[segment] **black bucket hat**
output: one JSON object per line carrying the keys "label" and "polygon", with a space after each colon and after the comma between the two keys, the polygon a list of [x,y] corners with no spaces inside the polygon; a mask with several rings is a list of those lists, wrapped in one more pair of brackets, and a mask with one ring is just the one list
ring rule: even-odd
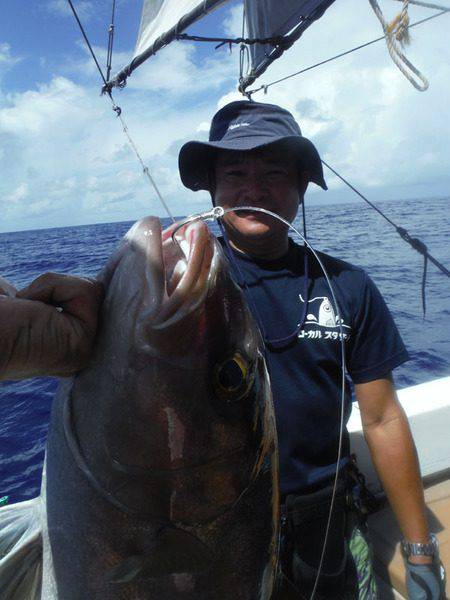
{"label": "black bucket hat", "polygon": [[218,111],[212,120],[208,142],[190,141],[183,145],[179,154],[179,169],[182,182],[188,188],[195,191],[209,189],[209,178],[208,171],[211,165],[211,159],[216,150],[225,150],[248,151],[282,141],[287,141],[298,154],[299,162],[305,170],[310,171],[311,175],[310,180],[326,190],[327,188],[323,174],[322,164],[318,151],[310,140],[302,136],[300,128],[291,113],[276,105],[243,100],[230,103]]}

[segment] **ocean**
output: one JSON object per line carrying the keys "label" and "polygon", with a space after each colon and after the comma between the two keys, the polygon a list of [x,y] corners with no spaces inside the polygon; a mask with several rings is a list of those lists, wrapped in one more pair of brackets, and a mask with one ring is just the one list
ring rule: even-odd
{"label": "ocean", "polygon": [[[413,360],[397,368],[394,375],[397,387],[401,388],[450,375],[450,280],[429,263],[427,281],[427,311],[425,320],[422,314],[421,289],[423,258],[406,244],[389,224],[365,204],[349,203],[307,208],[308,238],[314,248],[333,255],[364,268],[376,282],[393,314]],[[51,405],[58,381],[52,378],[38,378],[19,382],[0,383],[0,497],[8,494],[10,503],[32,498],[39,493],[42,465]],[[123,222],[0,234],[0,274],[20,289],[39,275],[47,271],[93,276],[99,271],[130,224]],[[450,269],[450,199],[420,199],[416,200],[380,202],[378,206],[397,224],[406,228],[413,237],[419,237],[441,263]]]}

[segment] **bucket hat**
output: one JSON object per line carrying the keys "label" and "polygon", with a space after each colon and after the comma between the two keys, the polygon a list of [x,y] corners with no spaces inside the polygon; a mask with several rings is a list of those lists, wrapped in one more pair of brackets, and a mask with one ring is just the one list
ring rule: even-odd
{"label": "bucket hat", "polygon": [[313,143],[301,134],[300,127],[290,112],[276,105],[243,100],[229,103],[217,112],[212,120],[208,142],[192,141],[185,143],[182,147],[179,154],[179,168],[181,180],[186,187],[195,191],[209,189],[209,176],[208,172],[211,166],[211,160],[217,150],[249,151],[282,141],[287,141],[297,155],[302,168],[310,172],[310,180],[326,190],[327,188],[324,178],[321,160],[318,152]]}

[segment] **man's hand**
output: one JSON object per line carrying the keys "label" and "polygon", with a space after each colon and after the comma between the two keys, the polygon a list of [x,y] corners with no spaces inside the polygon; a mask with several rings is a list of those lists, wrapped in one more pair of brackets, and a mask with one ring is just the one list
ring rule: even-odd
{"label": "man's hand", "polygon": [[85,367],[90,355],[97,327],[97,317],[103,294],[102,285],[95,281],[61,274],[48,273],[39,277],[13,297],[14,289],[4,281],[0,281],[0,379],[19,379],[43,375],[68,376]]}
{"label": "man's hand", "polygon": [[431,564],[413,564],[405,560],[406,570],[406,581],[409,600],[445,600],[445,573],[442,565],[436,561]]}
{"label": "man's hand", "polygon": [[[397,398],[391,376],[389,375],[384,378],[367,383],[355,385],[355,389],[360,408],[365,437],[371,452],[372,459],[389,501],[405,539],[413,542],[428,543],[430,536],[426,516],[426,510],[417,454],[406,416]],[[408,596],[409,600],[442,600],[442,583],[438,564],[429,556],[411,556],[409,560],[405,561]]]}

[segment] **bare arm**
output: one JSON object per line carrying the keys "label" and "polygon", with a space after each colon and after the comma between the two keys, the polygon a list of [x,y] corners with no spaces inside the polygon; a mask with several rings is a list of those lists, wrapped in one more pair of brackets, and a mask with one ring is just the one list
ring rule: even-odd
{"label": "bare arm", "polygon": [[[373,462],[392,508],[405,538],[410,541],[426,543],[430,537],[426,518],[425,505],[417,455],[407,418],[399,402],[390,376],[385,378],[354,386],[361,413],[364,435],[370,450]],[[411,562],[424,563],[432,561],[427,557],[411,557]]]}
{"label": "bare arm", "polygon": [[85,366],[89,358],[97,326],[97,315],[102,297],[102,286],[96,282],[71,276],[48,273],[39,277],[26,288],[18,292],[15,297],[3,293],[11,293],[11,288],[7,289],[4,280],[0,287],[0,379],[16,379],[44,375],[68,376]]}

